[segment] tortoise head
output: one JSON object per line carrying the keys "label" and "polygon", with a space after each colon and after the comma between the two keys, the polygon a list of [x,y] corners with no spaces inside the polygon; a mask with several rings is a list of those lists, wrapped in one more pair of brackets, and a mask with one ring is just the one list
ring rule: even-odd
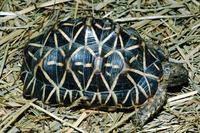
{"label": "tortoise head", "polygon": [[169,62],[165,63],[163,63],[163,75],[169,78],[167,78],[168,87],[170,87],[179,86],[184,84],[188,82],[188,72],[184,66],[183,68],[183,65],[179,63]]}

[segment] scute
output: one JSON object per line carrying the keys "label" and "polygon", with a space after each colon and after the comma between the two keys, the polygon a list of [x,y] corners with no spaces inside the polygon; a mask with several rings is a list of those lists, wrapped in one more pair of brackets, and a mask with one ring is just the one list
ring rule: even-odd
{"label": "scute", "polygon": [[23,63],[21,78],[24,83],[24,96],[27,98],[37,98],[45,103],[62,104],[70,104],[79,99],[84,99],[82,104],[88,106],[99,108],[103,107],[108,108],[134,108],[139,105],[145,104],[149,99],[155,95],[159,87],[159,81],[163,75],[162,68],[162,55],[155,50],[143,45],[142,44],[142,39],[135,29],[129,28],[123,28],[108,18],[98,19],[87,17],[86,18],[70,19],[63,21],[46,31],[42,34],[30,42],[25,49],[24,54],[24,65]]}

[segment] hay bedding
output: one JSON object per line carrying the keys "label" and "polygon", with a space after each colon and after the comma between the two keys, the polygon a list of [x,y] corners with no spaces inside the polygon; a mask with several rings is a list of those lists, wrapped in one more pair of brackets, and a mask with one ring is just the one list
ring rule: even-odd
{"label": "hay bedding", "polygon": [[95,0],[91,1],[81,0],[74,1],[70,0],[54,0],[50,1],[44,0],[1,0],[0,3],[0,132],[80,132],[135,132],[135,129],[128,118],[132,113],[116,112],[111,113],[84,109],[76,111],[73,111],[65,107],[50,107],[34,100],[26,101],[22,96],[23,83],[19,80],[19,75],[22,62],[22,52],[25,45],[29,40],[40,33],[43,29],[64,18],[85,16],[90,15],[100,18],[105,17],[110,17],[115,21],[128,26],[136,28],[142,36],[144,38],[167,49],[171,57],[171,61],[184,63],[189,72],[189,85],[180,91],[169,92],[167,103],[159,113],[148,123],[141,129],[137,130],[137,132],[200,132],[200,99],[198,92],[200,89],[200,2],[196,0],[186,0],[182,1],[168,0],[164,0],[160,1],[156,0],[109,0],[101,1]]}

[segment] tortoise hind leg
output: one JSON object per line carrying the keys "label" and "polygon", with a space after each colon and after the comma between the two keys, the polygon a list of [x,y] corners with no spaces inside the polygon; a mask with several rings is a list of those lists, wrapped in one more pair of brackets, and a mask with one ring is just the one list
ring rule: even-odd
{"label": "tortoise hind leg", "polygon": [[166,100],[166,92],[167,84],[160,84],[158,87],[158,89],[153,97],[148,99],[148,101],[146,101],[146,103],[142,105],[143,106],[137,109],[136,110],[135,114],[131,117],[131,119],[134,125],[137,127],[139,126],[140,127],[144,126],[144,124],[148,122],[149,118],[151,118],[164,104]]}

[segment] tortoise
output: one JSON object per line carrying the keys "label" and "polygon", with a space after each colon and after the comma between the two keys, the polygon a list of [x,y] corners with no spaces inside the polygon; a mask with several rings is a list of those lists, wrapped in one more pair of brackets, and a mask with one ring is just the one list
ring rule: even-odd
{"label": "tortoise", "polygon": [[189,74],[182,64],[174,63],[168,61],[168,58],[159,47],[155,47],[145,42],[139,34],[136,29],[128,27],[123,27],[108,18],[99,19],[91,17],[83,17],[81,18],[70,18],[64,21],[59,22],[36,37],[30,40],[30,41],[24,50],[24,62],[22,66],[21,79],[24,83],[23,96],[28,99],[35,98],[51,105],[69,105],[78,101],[80,106],[111,111],[119,109],[137,110],[138,124],[142,124],[150,117],[162,107],[165,102],[167,87],[172,86],[180,85],[186,82]]}

